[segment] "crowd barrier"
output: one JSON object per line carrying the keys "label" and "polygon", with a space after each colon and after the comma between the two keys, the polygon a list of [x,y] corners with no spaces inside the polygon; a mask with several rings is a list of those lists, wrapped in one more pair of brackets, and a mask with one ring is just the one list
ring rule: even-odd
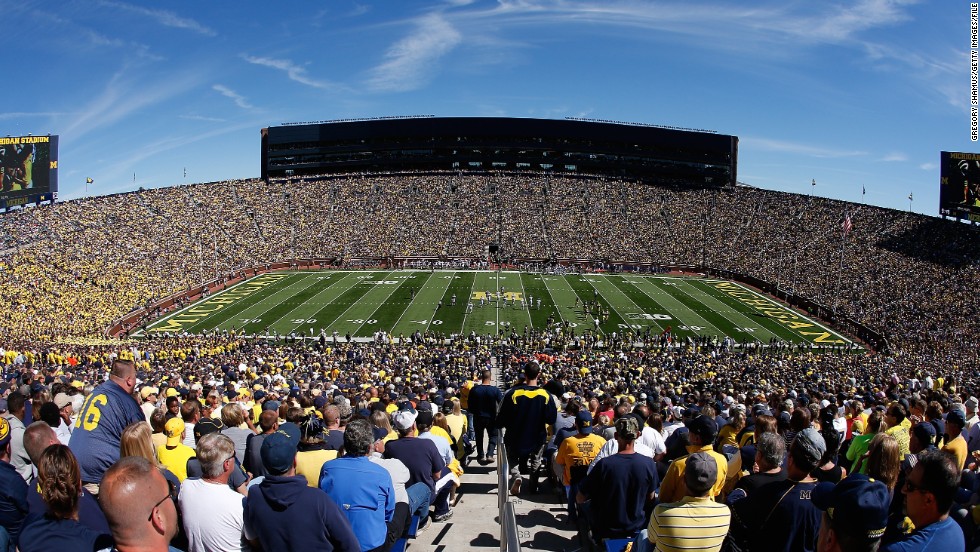
{"label": "crowd barrier", "polygon": [[520,552],[521,548],[513,501],[510,500],[509,489],[509,476],[510,468],[507,459],[506,446],[503,441],[503,430],[497,429],[497,441],[498,493],[498,517],[500,525],[500,552]]}

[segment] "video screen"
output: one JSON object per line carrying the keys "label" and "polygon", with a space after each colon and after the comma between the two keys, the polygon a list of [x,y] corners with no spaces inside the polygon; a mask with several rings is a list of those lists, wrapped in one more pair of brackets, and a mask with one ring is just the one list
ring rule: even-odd
{"label": "video screen", "polygon": [[952,152],[941,152],[940,209],[940,215],[975,221],[980,221],[980,154],[974,153]]}
{"label": "video screen", "polygon": [[0,202],[4,208],[34,201],[52,200],[57,191],[57,136],[24,136],[10,137],[0,137],[0,171],[2,171],[2,184],[0,184]]}

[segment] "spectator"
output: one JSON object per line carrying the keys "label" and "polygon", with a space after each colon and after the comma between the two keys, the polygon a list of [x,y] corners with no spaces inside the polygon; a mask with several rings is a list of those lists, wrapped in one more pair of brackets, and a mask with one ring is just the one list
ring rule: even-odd
{"label": "spectator", "polygon": [[344,432],[344,456],[323,464],[319,479],[319,487],[339,505],[349,521],[362,551],[387,552],[394,543],[387,538],[392,533],[390,525],[399,522],[394,519],[396,502],[394,486],[389,472],[382,467],[372,462],[368,458],[374,443],[373,431],[366,419],[356,419],[349,423]]}
{"label": "spectator", "polygon": [[254,477],[260,477],[267,474],[261,460],[260,452],[262,443],[266,437],[277,430],[279,426],[277,414],[267,410],[260,413],[258,422],[261,432],[248,437],[246,445],[245,463],[243,465],[244,469]]}
{"label": "spectator", "polygon": [[183,443],[185,432],[184,422],[178,416],[167,421],[165,428],[167,440],[165,445],[156,449],[157,460],[178,478],[181,483],[187,478],[187,461],[196,456],[195,451]]}
{"label": "spectator", "polygon": [[25,521],[19,537],[18,549],[25,552],[56,550],[63,551],[86,551],[99,550],[112,546],[112,537],[107,533],[100,533],[79,522],[79,505],[82,489],[79,467],[70,449],[63,444],[53,444],[42,451],[37,467],[38,471],[37,484],[46,507],[45,512],[28,517]]}
{"label": "spectator", "polygon": [[[503,395],[497,386],[492,385],[492,372],[486,368],[481,374],[481,383],[475,386],[469,391],[468,406],[468,412],[472,414],[476,440],[477,460],[480,465],[487,465],[494,462],[497,441],[495,419],[498,407],[503,399]],[[487,445],[484,449],[484,437],[485,433],[487,438]]]}
{"label": "spectator", "polygon": [[10,463],[11,445],[11,427],[6,418],[0,418],[0,529],[0,550],[5,550],[17,544],[22,524],[28,513],[27,492],[27,484],[17,471]]}
{"label": "spectator", "polygon": [[135,364],[130,360],[116,359],[112,364],[108,380],[94,389],[87,399],[79,415],[81,423],[77,423],[70,440],[70,446],[75,454],[81,469],[83,483],[90,492],[97,496],[99,484],[105,471],[119,458],[120,438],[125,427],[132,423],[145,420],[145,416],[132,396],[136,383],[136,375]]}
{"label": "spectator", "polygon": [[264,550],[333,550],[347,552],[356,552],[360,550],[360,546],[347,519],[338,506],[322,491],[309,487],[305,478],[295,474],[295,457],[300,438],[298,428],[291,424],[284,424],[278,431],[266,437],[261,447],[261,456],[268,474],[261,482],[250,489],[244,511],[244,532],[252,546]]}
{"label": "spectator", "polygon": [[[690,420],[687,424],[690,436],[690,443],[687,447],[688,453],[705,452],[713,456],[716,462],[718,478],[711,490],[711,496],[715,497],[720,495],[727,479],[728,461],[726,457],[713,451],[713,444],[718,432],[716,422],[709,416],[701,415]],[[665,502],[678,502],[685,496],[691,495],[685,486],[684,472],[687,455],[673,461],[666,473],[660,492],[660,501]]]}
{"label": "spectator", "polygon": [[178,532],[178,520],[175,489],[154,466],[152,462],[142,457],[131,456],[120,459],[105,472],[100,487],[99,501],[111,528],[116,550],[120,552],[168,552],[170,542]]}
{"label": "spectator", "polygon": [[[296,474],[305,477],[310,487],[317,487],[321,476],[321,468],[328,462],[338,458],[338,451],[328,449],[323,438],[323,426],[319,418],[312,411],[300,420],[299,427],[301,436],[296,457]],[[338,434],[343,435],[343,431]]]}
{"label": "spectator", "polygon": [[243,531],[243,496],[231,489],[228,483],[230,476],[236,468],[234,443],[226,436],[219,433],[211,433],[201,438],[196,451],[204,477],[187,479],[182,484],[178,500],[181,515],[189,546],[188,552],[226,552],[239,551],[248,547]]}
{"label": "spectator", "polygon": [[7,395],[7,413],[3,417],[7,420],[10,430],[10,457],[8,461],[26,482],[30,480],[33,475],[31,463],[23,444],[23,436],[26,428],[24,422],[26,411],[27,396],[16,391]]}
{"label": "spectator", "polygon": [[505,429],[504,437],[510,470],[510,493],[517,496],[522,488],[523,473],[531,473],[530,492],[536,492],[537,474],[547,435],[547,425],[555,423],[557,416],[557,406],[552,396],[546,391],[537,386],[541,366],[535,360],[525,364],[524,369],[525,382],[510,389],[504,395],[496,421],[496,425]]}
{"label": "spectator", "polygon": [[871,551],[876,550],[885,532],[888,516],[890,493],[884,484],[861,474],[853,474],[838,484],[827,482],[820,483],[814,490],[811,501],[822,513],[817,549],[829,552]]}
{"label": "spectator", "polygon": [[145,458],[155,465],[169,482],[176,489],[178,494],[180,489],[180,479],[159,460],[151,439],[149,429],[145,423],[136,422],[126,427],[122,433],[120,445],[120,457],[137,456]]}
{"label": "spectator", "polygon": [[908,515],[916,529],[906,537],[883,548],[884,552],[931,550],[964,550],[965,542],[963,532],[954,520],[948,516],[959,482],[959,474],[954,459],[941,451],[928,451],[921,454],[917,463],[908,477],[902,490],[906,497],[906,506]]}
{"label": "spectator", "polygon": [[736,501],[751,495],[769,483],[784,481],[787,476],[782,464],[786,457],[786,448],[784,439],[774,432],[762,433],[756,443],[756,454],[754,463],[759,470],[739,479],[734,489],[726,498],[726,503],[730,505]]}
{"label": "spectator", "polygon": [[947,414],[946,421],[946,427],[947,433],[944,445],[941,450],[953,456],[960,471],[964,468],[968,454],[968,446],[963,432],[966,422],[963,412],[954,408]]}
{"label": "spectator", "polygon": [[437,488],[436,481],[444,481],[443,477],[448,474],[448,469],[434,442],[427,439],[418,439],[416,435],[417,430],[416,421],[418,412],[407,406],[393,413],[394,426],[399,435],[398,439],[386,442],[383,458],[392,458],[400,460],[408,468],[411,477],[406,484],[409,489],[419,482],[423,482],[431,493],[431,504],[435,506],[433,521],[439,522],[448,520],[453,516],[449,504],[449,496],[451,487],[446,480],[442,486]]}
{"label": "spectator", "polygon": [[676,503],[660,503],[654,510],[647,529],[642,530],[636,537],[634,551],[645,552],[655,550],[689,550],[693,548],[707,552],[718,552],[721,548],[729,527],[731,514],[727,505],[715,503],[709,493],[716,483],[718,467],[714,457],[706,452],[697,452],[687,458],[684,474],[686,489],[691,493]]}
{"label": "spectator", "polygon": [[642,529],[646,521],[645,510],[654,500],[659,481],[655,463],[651,458],[635,453],[633,445],[641,433],[640,425],[634,416],[625,416],[616,421],[616,439],[619,443],[617,453],[599,461],[580,485],[576,500],[580,504],[589,503],[585,510],[588,517],[593,542],[597,545],[610,538],[632,538]]}
{"label": "spectator", "polygon": [[555,463],[563,469],[563,482],[568,503],[568,510],[569,520],[574,524],[578,524],[578,514],[575,499],[577,495],[579,485],[588,473],[588,467],[599,453],[605,443],[602,438],[592,433],[592,418],[588,410],[583,409],[576,414],[576,423],[577,433],[561,441],[555,457]]}

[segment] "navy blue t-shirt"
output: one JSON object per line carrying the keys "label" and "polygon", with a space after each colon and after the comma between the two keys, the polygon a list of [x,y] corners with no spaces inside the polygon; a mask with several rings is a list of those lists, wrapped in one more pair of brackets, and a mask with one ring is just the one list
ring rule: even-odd
{"label": "navy blue t-shirt", "polygon": [[25,521],[18,543],[18,547],[21,552],[43,552],[55,550],[59,552],[92,552],[105,549],[113,545],[113,539],[109,534],[97,532],[74,520],[60,520],[44,515],[31,515]]}
{"label": "navy blue t-shirt", "polygon": [[69,445],[79,464],[83,482],[99,483],[106,470],[119,460],[121,435],[124,429],[134,422],[145,421],[145,416],[133,397],[117,384],[110,380],[97,387],[86,400],[79,414],[70,438]]}
{"label": "navy blue t-shirt", "polygon": [[433,442],[427,439],[411,438],[400,438],[386,442],[385,447],[384,458],[395,458],[402,461],[410,471],[410,477],[405,487],[409,487],[420,481],[425,483],[433,491],[435,487],[434,473],[439,472],[445,467],[445,463],[436,446]]}
{"label": "navy blue t-shirt", "polygon": [[815,552],[822,513],[811,501],[812,492],[818,482],[798,483],[788,479],[764,485],[745,498],[733,503],[730,536],[740,543],[749,543],[750,550]]}
{"label": "navy blue t-shirt", "polygon": [[637,453],[632,454],[615,454],[602,459],[596,464],[578,489],[591,500],[590,508],[591,524],[594,536],[604,538],[620,538],[633,536],[636,532],[646,527],[647,521],[646,508],[649,495],[659,487],[659,478],[655,462],[649,457]]}
{"label": "navy blue t-shirt", "polygon": [[[78,520],[81,524],[98,533],[110,534],[111,532],[106,519],[96,498],[83,488],[78,507]],[[47,506],[39,492],[36,481],[28,486],[27,497],[30,514],[40,516],[46,513]]]}
{"label": "navy blue t-shirt", "polygon": [[8,462],[0,461],[0,526],[6,529],[12,542],[16,543],[23,521],[28,514],[29,508],[27,500],[27,485],[17,471]]}
{"label": "navy blue t-shirt", "polygon": [[468,410],[474,417],[493,418],[496,416],[498,404],[503,400],[503,394],[497,386],[480,384],[473,387],[470,391],[468,398]]}

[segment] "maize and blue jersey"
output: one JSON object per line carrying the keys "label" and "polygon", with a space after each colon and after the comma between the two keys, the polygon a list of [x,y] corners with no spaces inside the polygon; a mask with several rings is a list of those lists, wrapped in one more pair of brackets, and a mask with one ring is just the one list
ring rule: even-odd
{"label": "maize and blue jersey", "polygon": [[82,481],[86,483],[99,483],[107,469],[119,459],[121,434],[126,427],[135,422],[145,422],[145,417],[136,400],[115,382],[107,381],[95,389],[85,402],[78,416],[68,445],[77,458],[81,473]]}

